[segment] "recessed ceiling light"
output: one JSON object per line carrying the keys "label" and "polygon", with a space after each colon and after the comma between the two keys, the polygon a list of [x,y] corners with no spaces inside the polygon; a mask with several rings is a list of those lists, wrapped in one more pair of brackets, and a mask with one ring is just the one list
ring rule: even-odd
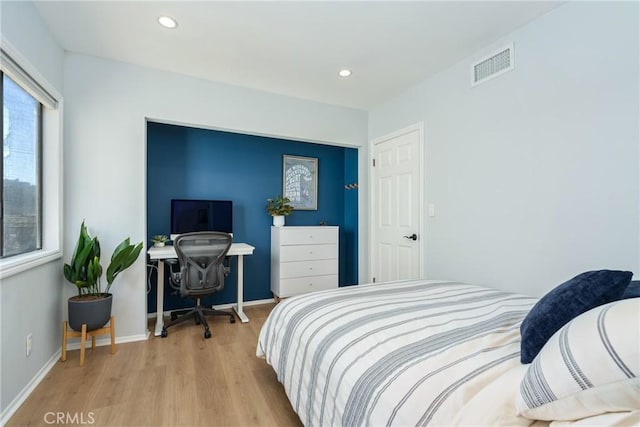
{"label": "recessed ceiling light", "polygon": [[177,27],[177,23],[173,18],[166,16],[159,16],[158,19],[159,24],[166,28],[172,29],[176,27]]}
{"label": "recessed ceiling light", "polygon": [[351,75],[352,74],[351,70],[347,69],[342,69],[339,71],[339,75],[342,77],[347,77]]}

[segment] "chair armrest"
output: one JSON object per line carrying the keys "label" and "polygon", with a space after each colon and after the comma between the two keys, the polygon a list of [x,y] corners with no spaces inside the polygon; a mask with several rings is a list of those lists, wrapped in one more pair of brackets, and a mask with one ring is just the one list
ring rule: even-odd
{"label": "chair armrest", "polygon": [[182,270],[177,260],[172,260],[173,262],[169,264],[170,269],[169,276],[170,281],[169,282],[171,288],[178,290],[180,290],[182,275]]}
{"label": "chair armrest", "polygon": [[227,255],[223,261],[224,271],[224,275],[225,277],[229,275],[230,273],[230,265],[231,257]]}

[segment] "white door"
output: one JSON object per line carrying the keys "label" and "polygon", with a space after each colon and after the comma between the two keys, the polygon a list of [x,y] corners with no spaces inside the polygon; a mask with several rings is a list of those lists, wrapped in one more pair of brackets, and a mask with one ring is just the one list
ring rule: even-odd
{"label": "white door", "polygon": [[373,151],[372,207],[372,265],[373,279],[376,283],[394,280],[422,278],[424,272],[423,249],[422,235],[423,231],[422,207],[423,203],[422,175],[422,125],[416,125],[375,141]]}

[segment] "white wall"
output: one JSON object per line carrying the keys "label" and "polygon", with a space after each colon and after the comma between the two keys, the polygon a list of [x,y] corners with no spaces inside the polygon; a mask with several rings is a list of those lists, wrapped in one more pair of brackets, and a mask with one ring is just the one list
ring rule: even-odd
{"label": "white wall", "polygon": [[[364,147],[361,154],[361,171],[365,171],[367,137],[366,112],[274,95],[83,55],[67,54],[64,67],[65,97],[65,206],[65,229],[74,231],[65,233],[64,247],[68,254],[72,250],[79,224],[85,218],[91,232],[100,236],[103,251],[107,257],[122,238],[129,236],[135,241],[146,240],[146,127],[145,118],[259,134]],[[112,290],[114,295],[113,312],[117,320],[117,334],[121,339],[138,337],[146,332],[146,297],[145,256],[141,256],[137,263],[119,276]],[[360,226],[366,231],[365,209],[361,211]]]}
{"label": "white wall", "polygon": [[[62,313],[62,276],[61,261],[57,260],[2,280],[0,284],[0,331],[1,335],[0,366],[0,406],[3,416],[10,410],[9,406],[56,353],[60,348]],[[28,60],[51,85],[61,92],[63,88],[63,51],[50,35],[31,2],[2,2],[1,25],[2,36]],[[28,358],[25,354],[25,342],[28,332],[33,334],[33,352]]]}
{"label": "white wall", "polygon": [[638,2],[576,2],[565,4],[489,47],[480,56],[512,40],[515,44],[515,70],[472,89],[469,81],[471,57],[369,112],[369,140],[424,120],[426,145],[426,202],[436,204],[436,217],[427,219],[426,271],[429,278],[459,280],[488,285],[539,296],[560,282],[586,270],[605,268],[630,270],[640,276],[639,211],[639,79]]}

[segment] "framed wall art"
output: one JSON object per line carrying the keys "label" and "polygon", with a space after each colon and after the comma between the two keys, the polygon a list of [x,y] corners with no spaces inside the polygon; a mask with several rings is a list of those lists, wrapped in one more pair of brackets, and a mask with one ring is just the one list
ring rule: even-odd
{"label": "framed wall art", "polygon": [[317,210],[317,191],[318,169],[318,158],[283,155],[283,194],[291,200],[290,204],[297,210]]}

